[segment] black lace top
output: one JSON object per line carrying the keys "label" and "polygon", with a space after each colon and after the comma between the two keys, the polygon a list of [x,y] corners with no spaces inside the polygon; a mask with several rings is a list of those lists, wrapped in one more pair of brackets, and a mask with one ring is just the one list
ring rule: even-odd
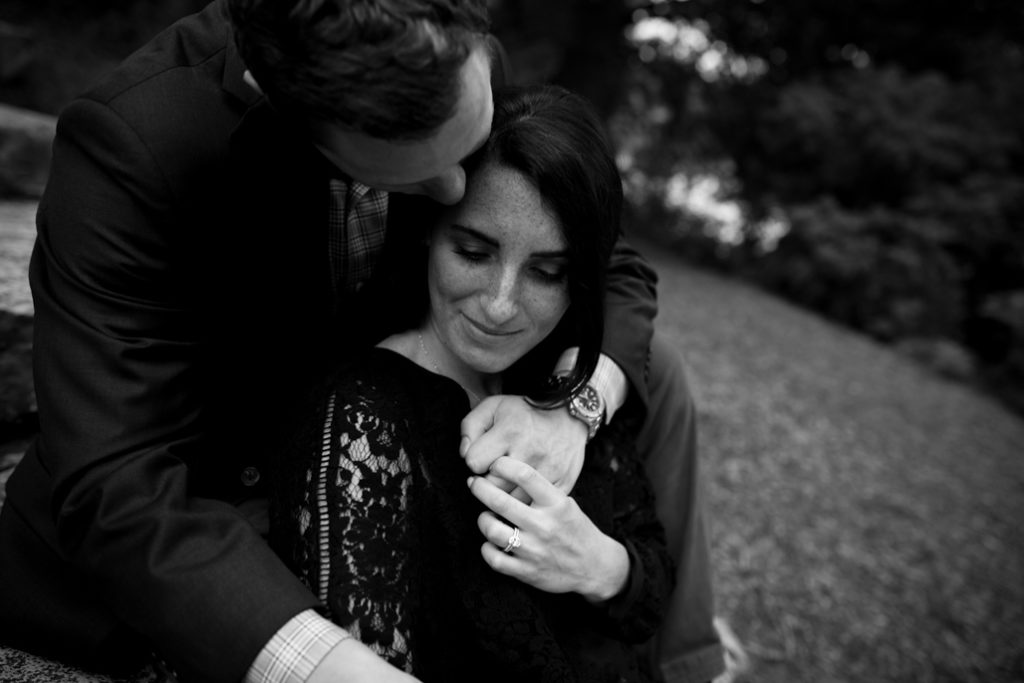
{"label": "black lace top", "polygon": [[626,546],[631,560],[630,578],[621,595],[598,607],[574,594],[548,594],[491,570],[478,552],[484,540],[475,521],[483,508],[465,486],[469,473],[458,453],[460,421],[470,407],[460,386],[388,350],[373,349],[339,367],[303,438],[283,464],[271,512],[273,544],[325,605],[327,615],[385,658],[424,681],[480,680],[499,681],[586,681],[655,680],[635,645],[650,638],[660,621],[674,575],[646,478],[634,450],[631,430],[618,418],[594,439],[572,496],[597,526]]}

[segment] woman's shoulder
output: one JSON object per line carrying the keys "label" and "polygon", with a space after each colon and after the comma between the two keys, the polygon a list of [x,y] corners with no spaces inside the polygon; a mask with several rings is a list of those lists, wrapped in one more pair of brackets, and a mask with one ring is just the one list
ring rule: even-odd
{"label": "woman's shoulder", "polygon": [[334,364],[328,378],[329,392],[336,398],[371,400],[382,409],[400,410],[406,414],[411,414],[413,408],[428,406],[434,408],[451,403],[459,403],[465,401],[461,390],[451,381],[424,368],[393,347],[376,346],[339,358]]}
{"label": "woman's shoulder", "polygon": [[378,346],[357,351],[335,359],[329,373],[329,386],[336,393],[357,388],[371,388],[392,389],[407,385],[415,385],[429,381],[430,373],[400,353],[392,349]]}
{"label": "woman's shoulder", "polygon": [[432,461],[435,453],[458,447],[459,425],[468,408],[465,395],[454,383],[423,368],[404,356],[389,349],[377,347],[351,355],[337,366],[320,410],[321,423],[335,433],[346,433],[352,439],[367,438],[370,442],[408,449],[408,454],[418,453],[417,460],[424,458]]}

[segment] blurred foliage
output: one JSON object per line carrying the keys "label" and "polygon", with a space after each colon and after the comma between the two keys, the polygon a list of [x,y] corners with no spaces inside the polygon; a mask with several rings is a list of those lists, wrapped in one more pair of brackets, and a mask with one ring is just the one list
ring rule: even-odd
{"label": "blurred foliage", "polygon": [[756,269],[760,277],[786,296],[869,333],[877,338],[889,341],[910,336],[941,336],[960,322],[964,306],[956,265],[951,257],[932,237],[944,227],[927,217],[919,218],[880,207],[864,211],[852,211],[844,208],[830,197],[819,201],[790,207],[790,230],[775,250],[764,256]]}
{"label": "blurred foliage", "polygon": [[516,80],[521,83],[550,82],[563,84],[586,96],[605,116],[609,116],[618,105],[622,95],[631,49],[623,39],[623,31],[630,21],[630,9],[622,2],[598,0],[491,0],[490,5],[493,30],[506,48],[512,61]]}

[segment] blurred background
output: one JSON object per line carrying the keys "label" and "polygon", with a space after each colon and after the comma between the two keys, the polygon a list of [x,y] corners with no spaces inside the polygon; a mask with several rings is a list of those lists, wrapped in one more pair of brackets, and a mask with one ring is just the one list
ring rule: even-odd
{"label": "blurred background", "polygon": [[[1016,0],[491,0],[493,28],[508,50],[518,80],[558,82],[589,97],[606,118],[628,191],[627,229],[651,248],[663,276],[661,326],[680,337],[700,400],[720,609],[748,649],[747,681],[1024,681],[1024,326],[1024,4]],[[0,8],[0,107],[52,136],[52,116],[127,54],[176,18],[203,7],[202,0],[4,0]],[[0,181],[9,202],[32,201],[41,185]],[[3,131],[0,153],[22,153]],[[28,341],[2,329],[10,348]]]}

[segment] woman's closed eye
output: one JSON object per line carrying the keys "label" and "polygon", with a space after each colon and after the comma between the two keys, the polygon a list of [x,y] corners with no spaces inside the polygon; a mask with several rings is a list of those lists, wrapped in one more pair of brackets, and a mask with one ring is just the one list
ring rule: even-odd
{"label": "woman's closed eye", "polygon": [[567,268],[561,264],[544,264],[532,266],[531,271],[543,281],[554,284],[559,284],[565,282],[567,278]]}
{"label": "woman's closed eye", "polygon": [[472,262],[480,262],[486,260],[490,255],[488,251],[480,249],[462,246],[455,246],[454,253],[466,260]]}

